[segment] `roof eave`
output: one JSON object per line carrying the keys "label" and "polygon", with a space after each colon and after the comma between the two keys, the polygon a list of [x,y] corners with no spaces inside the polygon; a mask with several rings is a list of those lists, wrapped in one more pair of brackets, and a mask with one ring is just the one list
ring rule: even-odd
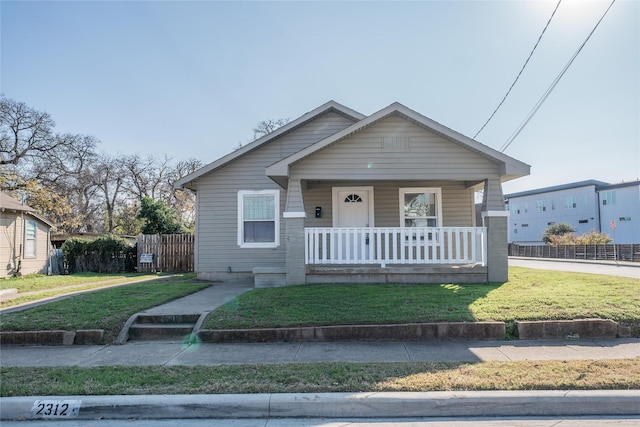
{"label": "roof eave", "polygon": [[291,122],[256,140],[238,149],[178,180],[174,184],[174,188],[188,188],[194,191],[197,189],[197,185],[188,186],[188,184],[200,177],[222,167],[240,157],[254,150],[270,141],[294,130],[311,120],[332,110],[356,120],[361,120],[366,117],[362,114],[356,111],[342,105],[334,101],[328,101],[328,102],[303,115]]}
{"label": "roof eave", "polygon": [[289,166],[328,146],[337,142],[360,130],[396,113],[403,115],[409,119],[416,122],[454,142],[460,144],[494,162],[501,165],[501,174],[505,181],[528,175],[530,174],[530,165],[526,164],[463,135],[416,112],[401,104],[396,102],[340,131],[297,152],[267,167],[266,172],[268,176],[278,176],[286,172],[288,174]]}

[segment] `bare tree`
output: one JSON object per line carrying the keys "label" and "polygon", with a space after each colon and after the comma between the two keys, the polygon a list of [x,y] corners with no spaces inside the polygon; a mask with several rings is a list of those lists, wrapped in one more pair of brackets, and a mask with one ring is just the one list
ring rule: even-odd
{"label": "bare tree", "polygon": [[168,205],[174,209],[183,227],[189,230],[193,230],[195,225],[195,195],[190,189],[176,189],[173,184],[176,181],[194,172],[204,166],[201,160],[193,158],[179,161],[173,168],[168,178],[167,183],[172,192],[172,196]]}
{"label": "bare tree", "polygon": [[122,166],[122,159],[117,157],[112,157],[106,154],[102,154],[94,165],[93,170],[94,183],[102,195],[102,200],[104,205],[105,222],[104,227],[107,232],[112,233],[114,229],[114,215],[116,208],[120,203],[123,186],[125,182],[125,175]]}
{"label": "bare tree", "polygon": [[39,111],[29,107],[24,103],[0,96],[0,165],[17,165],[22,161],[35,156],[41,155],[55,148],[64,141],[55,139],[52,132],[55,123],[48,113]]}
{"label": "bare tree", "polygon": [[59,194],[64,195],[71,205],[78,220],[75,226],[62,230],[66,232],[93,231],[100,230],[101,219],[98,215],[101,209],[102,203],[98,186],[94,178],[94,167],[99,158],[95,148],[99,142],[94,136],[71,134],[61,134],[54,137],[62,142],[44,156],[34,159],[32,170],[32,178]]}
{"label": "bare tree", "polygon": [[278,119],[269,119],[259,122],[257,126],[253,130],[254,133],[253,140],[255,140],[263,136],[268,134],[290,122],[290,118],[282,118]]}

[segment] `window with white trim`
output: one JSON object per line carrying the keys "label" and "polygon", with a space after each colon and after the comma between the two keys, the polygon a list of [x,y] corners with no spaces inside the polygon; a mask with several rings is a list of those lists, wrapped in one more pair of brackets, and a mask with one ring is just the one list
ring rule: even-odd
{"label": "window with white trim", "polygon": [[400,215],[401,227],[435,227],[442,226],[441,188],[400,188]]}
{"label": "window with white trim", "polygon": [[27,220],[25,223],[25,232],[24,255],[25,258],[35,258],[37,255],[37,225],[35,221]]}
{"label": "window with white trim", "polygon": [[273,248],[279,245],[280,232],[279,231],[279,216],[280,194],[279,190],[270,190],[250,191],[242,190],[238,192],[238,245],[243,248]]}

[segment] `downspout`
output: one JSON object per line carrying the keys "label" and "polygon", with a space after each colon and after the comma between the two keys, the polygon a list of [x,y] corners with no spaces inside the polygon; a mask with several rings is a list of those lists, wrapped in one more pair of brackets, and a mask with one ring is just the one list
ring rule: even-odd
{"label": "downspout", "polygon": [[52,275],[51,254],[52,249],[51,248],[51,241],[50,237],[51,233],[51,228],[49,228],[47,234],[47,275]]}
{"label": "downspout", "polygon": [[602,233],[601,211],[600,194],[596,188],[596,195],[597,211],[597,215],[598,233]]}
{"label": "downspout", "polygon": [[[22,255],[25,230],[24,223],[24,212],[21,212],[21,240],[18,253],[17,260],[17,264],[15,267],[15,273],[16,275],[20,272],[22,260]],[[18,234],[17,232],[16,235]]]}

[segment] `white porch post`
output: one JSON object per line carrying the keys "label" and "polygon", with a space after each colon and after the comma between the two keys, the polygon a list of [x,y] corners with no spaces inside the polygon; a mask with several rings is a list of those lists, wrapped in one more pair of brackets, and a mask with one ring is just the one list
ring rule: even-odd
{"label": "white porch post", "polygon": [[487,278],[488,282],[506,282],[508,279],[508,250],[507,241],[508,213],[505,209],[504,200],[501,184],[499,178],[485,180],[484,192],[482,206],[482,216],[485,228],[487,226]]}
{"label": "white porch post", "polygon": [[285,229],[286,253],[286,285],[305,284],[306,280],[305,249],[304,222],[306,215],[305,213],[302,192],[302,187],[300,179],[294,179],[290,178],[287,193],[287,198],[285,211],[283,214]]}

